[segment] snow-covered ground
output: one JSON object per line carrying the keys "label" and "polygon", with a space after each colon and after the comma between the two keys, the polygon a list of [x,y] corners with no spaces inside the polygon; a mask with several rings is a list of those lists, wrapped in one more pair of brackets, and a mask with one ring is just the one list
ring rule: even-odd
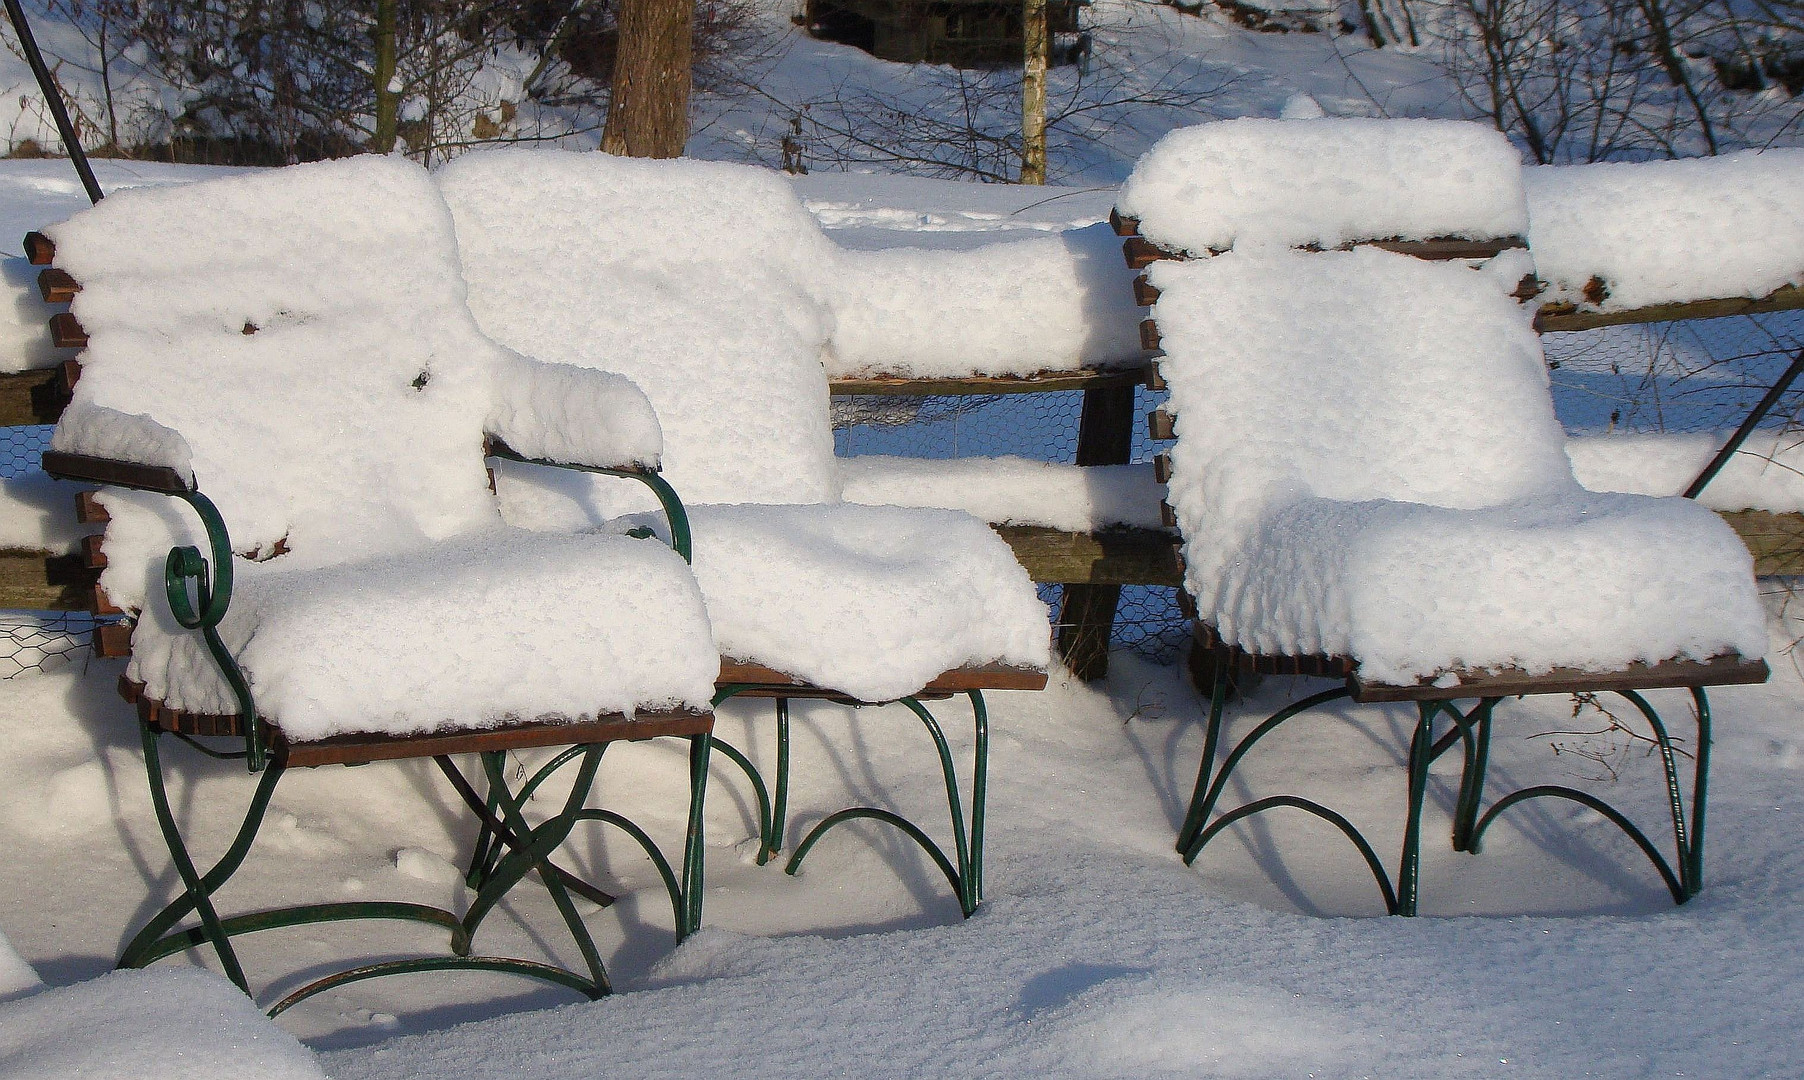
{"label": "snow-covered ground", "polygon": [[[1320,823],[1277,814],[1216,844],[1188,871],[1169,848],[1200,748],[1200,703],[1176,672],[1118,655],[1108,684],[995,696],[987,904],[966,923],[933,867],[879,827],[833,835],[797,879],[750,862],[744,788],[718,769],[710,807],[706,932],[673,952],[667,905],[647,862],[609,841],[578,839],[571,858],[624,896],[612,909],[585,908],[621,991],[602,1002],[570,1004],[563,993],[479,974],[392,979],[342,988],[285,1016],[336,1078],[899,1075],[1549,1076],[1796,1075],[1794,1032],[1804,1019],[1804,807],[1796,796],[1804,750],[1795,715],[1804,687],[1785,653],[1769,686],[1720,691],[1706,891],[1676,910],[1642,857],[1614,830],[1582,812],[1533,804],[1507,814],[1476,858],[1446,848],[1452,763],[1437,769],[1429,807],[1422,919],[1389,919],[1354,852]],[[6,684],[0,700],[0,842],[9,853],[0,927],[53,985],[96,976],[174,881],[150,817],[130,711],[113,694],[114,662]],[[263,842],[228,894],[234,907],[298,896],[468,902],[452,864],[471,837],[429,764],[295,773],[279,792]],[[1332,710],[1275,737],[1244,781],[1249,792],[1285,783],[1313,791],[1369,829],[1381,853],[1397,850],[1408,707]],[[903,807],[943,835],[929,746],[905,712],[804,706],[798,714],[796,818],[803,825],[854,797]],[[1611,739],[1543,733],[1604,726],[1552,699],[1508,708],[1493,764],[1495,785],[1602,775],[1594,760],[1553,746],[1611,753]],[[599,790],[672,844],[680,827],[681,747],[650,744],[611,751]],[[436,932],[395,926],[277,933],[244,945],[253,972],[306,972],[338,955],[438,949]],[[203,850],[216,851],[250,786],[240,767],[174,751],[175,801]],[[569,952],[548,899],[528,883],[507,905],[539,932],[499,919],[483,929],[481,949]],[[1621,778],[1589,785],[1656,823],[1661,801],[1655,760],[1630,747],[1610,759]],[[729,707],[720,732],[767,763],[772,752],[769,717]],[[1275,679],[1235,716],[1248,717],[1316,684]],[[970,745],[957,708],[946,707],[956,746]]]}

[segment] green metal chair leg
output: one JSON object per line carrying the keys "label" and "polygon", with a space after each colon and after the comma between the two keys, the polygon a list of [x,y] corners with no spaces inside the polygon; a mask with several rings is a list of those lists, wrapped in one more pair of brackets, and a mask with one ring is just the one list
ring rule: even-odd
{"label": "green metal chair leg", "polygon": [[1196,781],[1185,819],[1178,833],[1177,850],[1183,853],[1189,849],[1202,829],[1207,812],[1206,794],[1213,775],[1214,760],[1218,747],[1229,680],[1229,664],[1219,660],[1214,667],[1214,674],[1204,748]]}
{"label": "green metal chair leg", "polygon": [[1691,810],[1687,819],[1673,745],[1663,722],[1645,697],[1631,690],[1616,691],[1638,708],[1649,724],[1661,756],[1672,822],[1676,857],[1670,864],[1651,840],[1623,813],[1590,793],[1559,785],[1539,785],[1515,791],[1496,802],[1478,819],[1471,832],[1469,851],[1479,853],[1483,834],[1497,817],[1516,804],[1538,798],[1554,798],[1577,803],[1593,810],[1618,827],[1653,864],[1677,904],[1684,904],[1702,889],[1702,829],[1707,802],[1708,768],[1711,737],[1711,723],[1707,695],[1702,687],[1691,688],[1697,712],[1698,732]]}
{"label": "green metal chair leg", "polygon": [[173,862],[186,888],[186,894],[165,908],[131,941],[118,963],[119,967],[135,967],[151,961],[145,957],[164,933],[191,910],[197,913],[207,940],[212,944],[227,978],[249,995],[248,982],[210,897],[237,869],[256,834],[281,769],[279,765],[269,766],[231,848],[223,859],[204,877],[197,871],[170,808],[159,755],[159,732],[149,724],[142,724],[141,736],[154,811]]}
{"label": "green metal chair leg", "polygon": [[1433,756],[1432,722],[1438,710],[1435,703],[1423,702],[1418,705],[1419,716],[1408,760],[1407,812],[1397,891],[1397,915],[1412,916],[1416,915],[1419,890],[1421,817],[1426,793],[1428,772]]}
{"label": "green metal chair leg", "polygon": [[466,915],[464,923],[472,939],[481,920],[506,891],[531,869],[541,869],[540,879],[565,922],[582,955],[596,991],[603,994],[611,992],[611,984],[595,944],[559,875],[550,869],[549,856],[568,837],[590,792],[606,743],[586,746],[578,772],[562,811],[536,829],[529,828],[522,813],[520,800],[507,793],[502,767],[492,754],[483,756],[491,787],[502,791],[501,805],[504,820],[517,834],[528,838],[526,845],[505,857]]}
{"label": "green metal chair leg", "polygon": [[681,886],[681,893],[686,902],[687,920],[676,927],[678,944],[700,929],[703,903],[705,848],[704,838],[705,800],[712,737],[708,732],[691,737],[690,761],[691,777],[691,798],[688,824],[686,829]]}
{"label": "green metal chair leg", "polygon": [[778,697],[776,703],[777,742],[776,769],[769,833],[757,863],[761,866],[782,850],[785,832],[790,775],[790,724],[789,699]]}
{"label": "green metal chair leg", "polygon": [[988,713],[981,692],[972,690],[967,693],[972,705],[975,734],[971,824],[967,831],[955,768],[950,747],[935,717],[920,701],[912,697],[897,699],[920,719],[936,745],[946,787],[956,855],[952,859],[918,827],[893,812],[873,807],[854,807],[834,813],[816,825],[801,841],[786,867],[786,873],[796,875],[810,850],[828,830],[845,821],[859,819],[879,820],[895,826],[921,846],[948,878],[966,918],[973,914],[982,901],[982,857],[987,791]]}

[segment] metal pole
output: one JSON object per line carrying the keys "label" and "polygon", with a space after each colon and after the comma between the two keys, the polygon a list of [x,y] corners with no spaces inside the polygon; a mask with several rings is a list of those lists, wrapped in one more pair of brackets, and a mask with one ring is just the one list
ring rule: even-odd
{"label": "metal pole", "polygon": [[77,136],[71,119],[37,44],[18,0],[5,0],[6,11],[47,105],[51,112],[61,138],[91,202],[96,204],[104,197]]}
{"label": "metal pole", "polygon": [[1791,365],[1757,405],[1723,447],[1683,493],[1684,498],[1695,498],[1720,471],[1801,374],[1804,374],[1804,349],[1801,349]]}

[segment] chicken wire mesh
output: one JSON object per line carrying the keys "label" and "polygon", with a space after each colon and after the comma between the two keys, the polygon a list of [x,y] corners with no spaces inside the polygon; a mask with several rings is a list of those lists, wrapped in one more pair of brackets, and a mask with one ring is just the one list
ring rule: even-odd
{"label": "chicken wire mesh", "polygon": [[[1074,463],[1083,399],[1082,390],[1044,393],[937,397],[849,396],[832,399],[837,454],[844,456],[879,454],[936,459],[970,456],[1012,455],[1062,464]],[[1123,586],[1111,637],[1111,647],[1129,649],[1158,662],[1172,662],[1180,656],[1188,640],[1188,623],[1179,610],[1176,589],[1157,586]],[[1131,460],[1146,463],[1160,450],[1137,421]],[[1163,401],[1165,394],[1136,389],[1135,416],[1143,416]],[[1057,617],[1062,586],[1041,584],[1038,592]]]}
{"label": "chicken wire mesh", "polygon": [[[85,659],[96,618],[80,612],[45,612],[0,610],[0,679],[51,670]],[[36,471],[41,453],[48,445],[52,428],[45,426],[0,428],[0,478],[9,478]]]}

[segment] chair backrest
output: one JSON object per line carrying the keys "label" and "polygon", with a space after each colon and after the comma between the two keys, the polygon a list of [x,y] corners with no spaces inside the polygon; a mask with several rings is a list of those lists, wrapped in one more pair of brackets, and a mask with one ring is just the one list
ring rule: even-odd
{"label": "chair backrest", "polygon": [[504,344],[540,359],[618,372],[638,383],[657,410],[665,439],[664,474],[688,501],[703,502],[809,503],[835,500],[839,494],[822,357],[832,320],[812,281],[829,264],[834,248],[779,174],[751,167],[689,160],[645,161],[594,153],[495,151],[465,154],[437,175],[455,221],[472,308],[483,330]]}
{"label": "chair backrest", "polygon": [[90,337],[65,425],[74,434],[102,408],[146,417],[186,437],[198,485],[218,504],[239,550],[270,550],[281,540],[297,562],[322,563],[436,539],[500,520],[486,482],[481,447],[493,371],[507,353],[482,335],[466,308],[450,215],[426,171],[394,157],[363,157],[171,187],[123,191],[47,232],[57,245],[57,262],[82,284],[72,309]]}
{"label": "chair backrest", "polygon": [[1328,118],[1287,120],[1241,119],[1200,125],[1171,132],[1141,158],[1117,199],[1117,212],[1138,220],[1141,234],[1159,245],[1200,255],[1248,242],[1331,248],[1360,240],[1445,238],[1489,239],[1526,235],[1528,225],[1519,154],[1499,132],[1481,125],[1459,121]]}
{"label": "chair backrest", "polygon": [[1375,249],[1320,253],[1265,249],[1155,265],[1148,276],[1161,292],[1154,310],[1167,356],[1161,361],[1179,440],[1172,453],[1171,503],[1194,553],[1238,551],[1278,504],[1311,497],[1351,502],[1390,500],[1466,509],[1506,505],[1529,497],[1577,490],[1551,400],[1539,340],[1499,277],[1456,263],[1431,263]]}

